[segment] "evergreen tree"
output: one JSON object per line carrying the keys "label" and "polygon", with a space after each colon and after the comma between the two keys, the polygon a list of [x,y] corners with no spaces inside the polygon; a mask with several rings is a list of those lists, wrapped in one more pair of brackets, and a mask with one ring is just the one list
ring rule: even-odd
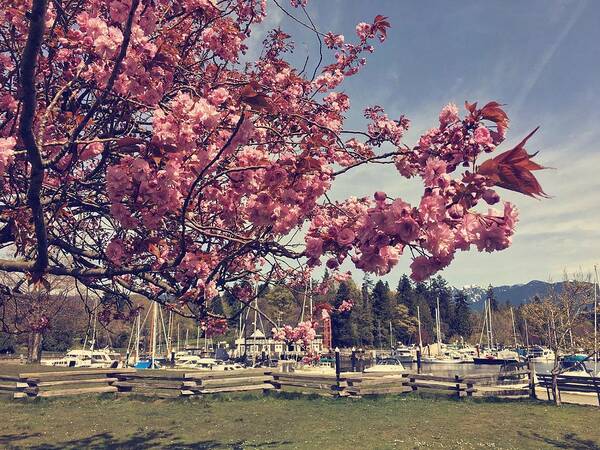
{"label": "evergreen tree", "polygon": [[394,311],[393,306],[393,299],[388,284],[378,280],[372,292],[372,301],[373,319],[375,334],[375,343],[380,347],[386,346],[386,343],[389,343],[389,323],[393,318]]}
{"label": "evergreen tree", "polygon": [[[359,344],[359,331],[358,319],[360,311],[355,311],[351,310],[340,313],[332,313],[332,331],[333,345],[339,347],[348,347]],[[335,296],[334,305],[337,309],[343,301],[351,300],[355,302],[359,301],[360,295],[353,281],[351,280],[341,282]]]}
{"label": "evergreen tree", "polygon": [[370,292],[373,286],[372,281],[365,275],[361,289],[361,296],[359,304],[354,308],[353,312],[357,317],[359,344],[361,346],[372,346],[374,341],[373,326],[373,319],[372,304]]}
{"label": "evergreen tree", "polygon": [[454,315],[454,307],[451,289],[445,279],[438,275],[437,277],[432,279],[429,284],[429,294],[436,306],[439,299],[441,330],[443,335],[450,335],[450,324]]}
{"label": "evergreen tree", "polygon": [[399,281],[396,294],[396,299],[398,304],[405,305],[408,309],[409,313],[414,316],[416,315],[416,306],[414,303],[414,298],[412,284],[409,277],[405,273]]}
{"label": "evergreen tree", "polygon": [[498,304],[496,299],[495,296],[492,285],[490,284],[487,289],[486,294],[486,298],[489,302],[490,306],[491,304],[492,311],[498,311]]}
{"label": "evergreen tree", "polygon": [[465,291],[461,290],[455,294],[454,301],[454,319],[451,325],[451,331],[453,335],[461,336],[466,339],[472,334],[472,322],[470,308],[468,304],[468,300]]}

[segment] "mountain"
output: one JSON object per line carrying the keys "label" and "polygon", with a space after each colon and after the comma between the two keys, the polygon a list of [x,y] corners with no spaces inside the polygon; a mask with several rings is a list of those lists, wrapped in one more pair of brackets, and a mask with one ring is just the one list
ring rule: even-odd
{"label": "mountain", "polygon": [[[560,290],[562,286],[563,282],[551,283],[537,280],[533,280],[525,284],[508,285],[493,287],[494,295],[499,305],[507,302],[513,305],[517,306],[523,303],[537,295],[542,296],[546,294],[552,289]],[[478,310],[483,310],[487,287],[483,287],[474,285],[463,286],[463,289],[472,304],[473,309]]]}

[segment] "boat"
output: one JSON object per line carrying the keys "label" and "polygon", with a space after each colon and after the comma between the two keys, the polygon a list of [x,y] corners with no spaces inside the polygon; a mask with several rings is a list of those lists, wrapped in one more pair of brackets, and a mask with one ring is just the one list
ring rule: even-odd
{"label": "boat", "polygon": [[496,365],[515,364],[519,362],[520,360],[518,353],[514,351],[510,350],[494,350],[485,352],[479,356],[473,358],[473,363],[480,365]]}
{"label": "boat", "polygon": [[587,359],[588,355],[581,353],[573,353],[575,354],[566,355],[562,357],[561,363],[564,367],[568,367],[575,366],[582,362],[583,362]]}
{"label": "boat", "polygon": [[436,356],[426,356],[422,357],[422,362],[429,364],[462,364],[472,362],[472,358],[466,355],[463,355],[455,351],[445,350],[440,354]]}
{"label": "boat", "polygon": [[335,364],[335,360],[328,358],[322,358],[318,365],[302,365],[296,368],[293,372],[300,373],[310,374],[329,375],[336,375]]}
{"label": "boat", "polygon": [[384,358],[379,360],[372,366],[364,370],[364,373],[389,373],[387,372],[396,373],[401,373],[406,372],[402,364],[399,359],[395,358]]}
{"label": "boat", "polygon": [[417,361],[417,349],[414,347],[409,347],[402,345],[404,346],[399,346],[394,349],[391,355],[396,358],[401,362],[406,363],[412,363]]}
{"label": "boat", "polygon": [[555,362],[555,353],[550,349],[539,346],[533,346],[527,350],[526,356],[530,361],[535,362]]}
{"label": "boat", "polygon": [[42,361],[43,365],[58,367],[87,368],[114,368],[118,367],[119,363],[118,359],[114,359],[116,354],[107,348],[103,349],[95,349],[81,349],[69,350],[64,357],[57,359]]}

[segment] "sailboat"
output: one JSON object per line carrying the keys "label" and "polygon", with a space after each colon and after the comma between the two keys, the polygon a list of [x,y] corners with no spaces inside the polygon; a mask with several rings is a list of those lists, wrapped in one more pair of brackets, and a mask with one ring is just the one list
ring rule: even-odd
{"label": "sailboat", "polygon": [[480,349],[482,346],[484,330],[486,334],[488,343],[488,350],[473,358],[473,363],[480,365],[501,365],[515,363],[519,362],[519,357],[518,352],[506,349],[499,350],[495,347],[493,337],[491,301],[487,300],[486,299],[484,307],[484,320],[479,345]]}
{"label": "sailboat", "polygon": [[425,356],[421,359],[424,363],[433,364],[443,364],[447,365],[452,364],[462,364],[466,362],[470,362],[467,356],[443,344],[441,334],[441,321],[440,314],[439,295],[437,301],[435,318],[436,328],[436,337],[437,355],[431,356]]}

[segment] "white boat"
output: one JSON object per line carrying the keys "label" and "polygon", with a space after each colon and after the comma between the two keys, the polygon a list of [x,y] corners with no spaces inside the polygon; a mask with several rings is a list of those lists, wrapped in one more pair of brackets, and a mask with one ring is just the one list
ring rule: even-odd
{"label": "white boat", "polygon": [[417,361],[417,349],[414,347],[402,346],[398,346],[393,352],[392,356],[404,363],[411,363]]}
{"label": "white boat", "polygon": [[539,346],[534,346],[528,350],[527,355],[528,359],[533,362],[555,362],[555,353],[550,349]]}
{"label": "white boat", "polygon": [[50,366],[59,367],[95,368],[114,368],[118,367],[119,363],[118,359],[114,359],[115,353],[106,348],[107,349],[92,349],[88,350],[84,349],[74,350],[69,350],[65,356],[59,359],[43,360],[41,364]]}
{"label": "white boat", "polygon": [[324,361],[316,365],[302,365],[295,368],[294,372],[299,373],[321,375],[336,375],[335,367],[329,362]]}
{"label": "white boat", "polygon": [[467,358],[463,358],[461,355],[453,353],[448,355],[447,352],[443,354],[438,356],[426,356],[422,358],[422,363],[433,364],[462,364],[467,363],[472,361]]}
{"label": "white boat", "polygon": [[244,369],[244,367],[237,363],[228,363],[212,358],[201,357],[197,355],[185,355],[175,361],[175,369],[187,369],[211,371],[228,371]]}
{"label": "white boat", "polygon": [[398,359],[394,358],[387,358],[380,360],[372,366],[364,370],[364,373],[403,373],[405,370],[402,364]]}

